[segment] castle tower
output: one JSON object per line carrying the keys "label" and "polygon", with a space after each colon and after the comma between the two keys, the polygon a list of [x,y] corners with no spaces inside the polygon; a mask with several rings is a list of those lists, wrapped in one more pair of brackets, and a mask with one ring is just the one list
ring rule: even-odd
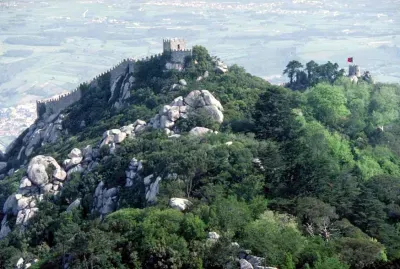
{"label": "castle tower", "polygon": [[183,39],[173,38],[175,39],[164,39],[163,42],[163,53],[170,54],[170,57],[169,62],[167,65],[167,69],[173,69],[182,70],[185,63],[185,59],[192,56],[192,50],[186,48],[186,41]]}
{"label": "castle tower", "polygon": [[164,52],[177,51],[185,51],[186,49],[186,41],[183,39],[173,38],[175,39],[164,39],[163,42],[163,50]]}
{"label": "castle tower", "polygon": [[360,68],[358,65],[355,65],[355,74],[358,78],[361,77],[361,73]]}
{"label": "castle tower", "polygon": [[357,78],[361,77],[361,73],[360,68],[358,65],[349,65],[349,71],[348,75],[349,77],[354,76],[359,77]]}

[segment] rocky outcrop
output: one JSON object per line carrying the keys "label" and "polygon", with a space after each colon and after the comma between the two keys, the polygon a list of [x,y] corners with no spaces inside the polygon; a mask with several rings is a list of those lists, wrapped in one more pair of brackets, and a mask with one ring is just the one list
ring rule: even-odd
{"label": "rocky outcrop", "polygon": [[[246,268],[265,269],[276,269],[278,268],[274,267],[265,266],[265,258],[260,257],[252,255],[251,255],[249,250],[240,250],[239,253],[239,261],[241,266],[248,266],[242,268]],[[253,267],[248,267],[251,266]]]}
{"label": "rocky outcrop", "polygon": [[[53,157],[40,155],[32,158],[28,166],[26,175],[21,180],[18,192],[8,197],[3,207],[4,218],[2,222],[1,235],[5,236],[9,231],[7,223],[7,214],[17,216],[16,225],[26,225],[38,210],[37,203],[42,200],[44,194],[57,195],[61,190],[65,181],[69,179],[73,173],[86,173],[96,168],[101,161],[100,148],[108,145],[111,155],[125,139],[132,139],[148,128],[163,129],[172,137],[178,137],[178,130],[175,125],[177,120],[187,118],[190,113],[201,113],[220,123],[223,121],[222,106],[218,100],[207,90],[193,91],[184,98],[181,96],[174,99],[169,105],[165,105],[149,124],[141,120],[137,120],[133,123],[118,129],[113,129],[105,131],[101,140],[94,146],[89,145],[82,149],[75,148],[70,151],[68,158],[63,161],[62,168]],[[21,156],[28,157],[36,147],[44,143],[56,141],[52,138],[58,137],[62,128],[63,115],[46,117],[46,122],[39,122],[30,128],[24,139],[25,151],[20,150]],[[146,202],[151,204],[156,202],[162,177],[152,175],[145,177],[140,176],[143,166],[141,161],[132,159],[126,172],[126,187],[132,187],[135,181],[144,185]],[[118,188],[105,188],[104,183],[100,182],[95,191],[92,211],[98,212],[103,216],[115,211],[118,205]],[[186,199],[175,198],[170,201],[170,206],[182,211],[192,204]],[[212,131],[205,128],[199,127],[190,132],[195,135],[200,135]],[[68,211],[79,206],[81,200],[76,200],[68,207]],[[186,81],[180,80],[180,86],[187,85]],[[128,79],[128,83],[135,82]]]}
{"label": "rocky outcrop", "polygon": [[20,188],[26,186],[30,188],[32,184],[33,185],[39,187],[42,191],[46,190],[46,194],[48,192],[54,193],[53,185],[60,185],[64,181],[66,177],[66,173],[60,166],[55,159],[49,156],[38,155],[31,160],[28,166],[27,173],[29,178],[23,178],[21,183]]}
{"label": "rocky outcrop", "polygon": [[220,237],[220,235],[218,233],[214,232],[209,232],[207,237],[207,241],[213,243],[215,243]]}
{"label": "rocky outcrop", "polygon": [[189,200],[182,198],[171,198],[169,201],[169,206],[172,208],[176,209],[180,211],[185,211],[186,209],[192,205],[192,201],[191,203]]}
{"label": "rocky outcrop", "polygon": [[70,204],[66,210],[66,212],[69,212],[76,208],[78,208],[81,204],[81,199],[79,198],[78,197],[75,201]]}
{"label": "rocky outcrop", "polygon": [[92,212],[97,212],[103,217],[108,214],[115,211],[117,209],[118,201],[118,189],[116,188],[112,188],[108,189],[106,188],[104,183],[100,182],[97,187],[95,191],[94,196],[93,208]]}
{"label": "rocky outcrop", "polygon": [[145,190],[145,195],[146,201],[150,204],[157,202],[157,195],[159,192],[159,185],[162,179],[160,178],[162,177],[156,177],[156,178],[153,182],[154,176],[153,174],[150,175],[144,178]]}
{"label": "rocky outcrop", "polygon": [[129,164],[129,166],[127,170],[125,171],[126,175],[126,180],[125,187],[131,187],[133,186],[135,181],[139,181],[139,183],[142,179],[140,172],[141,172],[143,168],[142,161],[138,161],[136,158],[132,158]]}
{"label": "rocky outcrop", "polygon": [[131,124],[122,127],[118,129],[114,129],[108,130],[107,131],[103,133],[103,138],[100,144],[100,147],[107,146],[109,146],[110,150],[110,153],[114,153],[115,151],[122,142],[126,139],[132,139],[137,135],[144,131],[146,129],[147,125],[145,121],[137,119],[133,124]]}
{"label": "rocky outcrop", "polygon": [[207,90],[196,90],[191,92],[184,98],[180,96],[176,98],[168,105],[163,106],[157,115],[150,120],[149,125],[156,129],[162,129],[169,135],[173,135],[181,131],[176,127],[175,124],[179,119],[186,119],[191,114],[199,114],[205,117],[208,117],[218,123],[223,123],[223,108],[220,102]]}
{"label": "rocky outcrop", "polygon": [[223,74],[228,72],[229,70],[228,71],[228,66],[226,64],[219,60],[215,60],[217,61],[214,61],[215,65],[215,70],[218,74],[219,73]]}
{"label": "rocky outcrop", "polygon": [[208,78],[209,76],[209,72],[207,71],[205,71],[203,75],[198,77],[196,80],[197,82],[198,80],[198,82],[203,80],[204,79]]}
{"label": "rocky outcrop", "polygon": [[49,116],[44,119],[38,119],[34,124],[30,126],[26,134],[21,139],[22,144],[17,144],[18,140],[14,140],[14,142],[8,146],[6,154],[14,150],[17,145],[19,147],[18,150],[17,160],[21,162],[26,161],[31,156],[35,149],[43,145],[56,142],[61,135],[64,131],[62,126],[62,122],[65,117],[63,114],[54,114]]}
{"label": "rocky outcrop", "polygon": [[11,231],[10,227],[9,227],[7,219],[7,214],[3,219],[1,223],[0,235],[0,239],[2,239],[6,237]]}
{"label": "rocky outcrop", "polygon": [[258,158],[254,158],[253,160],[252,158],[252,163],[259,169],[262,171],[265,171],[265,169],[263,165],[262,166],[262,161]]}
{"label": "rocky outcrop", "polygon": [[251,263],[248,262],[248,261],[244,259],[240,259],[239,261],[240,265],[240,269],[254,269]]}
{"label": "rocky outcrop", "polygon": [[17,262],[15,266],[16,269],[26,269],[31,268],[31,266],[39,261],[38,259],[29,260],[25,260],[25,259],[21,257]]}
{"label": "rocky outcrop", "polygon": [[128,73],[126,74],[120,75],[113,83],[111,87],[111,96],[109,100],[109,102],[114,102],[112,106],[117,109],[119,109],[123,107],[126,102],[126,100],[130,98],[131,96],[130,89],[134,86],[135,80],[135,79],[132,73]]}
{"label": "rocky outcrop", "polygon": [[0,162],[0,173],[1,173],[5,172],[7,167],[7,163],[5,162]]}
{"label": "rocky outcrop", "polygon": [[28,165],[27,174],[20,181],[18,192],[9,196],[3,206],[3,214],[5,215],[2,222],[1,233],[0,238],[6,236],[10,230],[9,231],[7,220],[8,215],[12,215],[16,216],[16,225],[21,225],[25,226],[27,224],[28,220],[32,218],[38,210],[37,205],[43,198],[43,194],[50,195],[57,195],[66,178],[66,173],[55,160],[53,157],[40,155],[33,158]]}
{"label": "rocky outcrop", "polygon": [[214,131],[210,129],[203,127],[196,127],[194,128],[189,131],[189,135],[196,136],[203,136],[209,133],[214,133]]}

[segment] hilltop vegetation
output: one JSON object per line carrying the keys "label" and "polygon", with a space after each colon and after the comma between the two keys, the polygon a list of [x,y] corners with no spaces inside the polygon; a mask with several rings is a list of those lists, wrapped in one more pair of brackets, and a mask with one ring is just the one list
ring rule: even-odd
{"label": "hilltop vegetation", "polygon": [[[274,85],[249,74],[239,66],[231,66],[226,74],[214,73],[212,58],[204,47],[194,47],[192,59],[187,59],[185,71],[163,71],[168,55],[143,63],[135,74],[136,82],[127,106],[120,110],[110,107],[109,76],[105,75],[98,91],[86,90],[81,100],[66,110],[67,115],[63,124],[70,134],[59,138],[57,143],[41,147],[35,154],[51,155],[60,162],[73,147],[80,148],[99,140],[105,130],[132,123],[139,118],[149,120],[162,106],[177,97],[198,89],[209,90],[224,106],[224,121],[220,126],[201,118],[191,118],[179,123],[184,133],[180,138],[172,139],[162,132],[155,130],[146,132],[132,140],[125,140],[115,154],[106,157],[96,169],[86,174],[75,174],[65,185],[59,199],[47,198],[39,204],[40,209],[22,234],[17,228],[0,242],[0,268],[12,268],[20,257],[40,259],[32,268],[60,268],[67,263],[70,268],[215,268],[238,267],[239,249],[251,250],[252,255],[265,258],[262,266],[275,266],[286,269],[301,268],[325,269],[362,268],[400,259],[400,126],[399,122],[400,86],[396,84],[371,84],[361,81],[355,85],[338,70],[332,80],[316,79],[300,92]],[[143,186],[124,188],[125,171],[133,157],[144,162],[144,175],[153,174],[162,178],[157,204],[146,203]],[[119,209],[101,221],[92,211],[94,190],[101,180],[109,187],[121,186]],[[16,189],[22,175],[17,173],[0,182],[0,204]],[[188,198],[192,204],[184,213],[168,207],[168,200],[173,197]],[[220,131],[201,138],[185,135],[193,126],[204,126]],[[81,197],[81,206],[69,212],[64,212],[69,203]],[[187,80],[187,86],[171,91],[171,85],[182,79]],[[208,232],[216,232],[221,236],[217,241],[207,238]],[[196,81],[206,71],[210,72],[207,79]],[[79,127],[84,120],[86,127]]]}

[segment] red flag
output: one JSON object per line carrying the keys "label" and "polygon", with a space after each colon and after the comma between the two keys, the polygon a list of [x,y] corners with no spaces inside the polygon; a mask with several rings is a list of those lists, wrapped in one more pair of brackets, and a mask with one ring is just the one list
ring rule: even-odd
{"label": "red flag", "polygon": [[349,57],[348,59],[347,57],[347,62],[352,63],[353,61],[353,57]]}

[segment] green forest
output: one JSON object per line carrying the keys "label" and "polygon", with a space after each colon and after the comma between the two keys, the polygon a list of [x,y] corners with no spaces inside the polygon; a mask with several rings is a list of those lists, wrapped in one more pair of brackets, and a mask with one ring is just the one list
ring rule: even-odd
{"label": "green forest", "polygon": [[[203,46],[194,46],[192,58],[187,58],[184,71],[164,70],[168,55],[141,63],[135,74],[135,85],[130,91],[128,105],[119,110],[109,106],[110,92],[108,74],[103,75],[98,90],[91,90],[89,85],[82,85],[83,99],[66,109],[63,127],[69,131],[54,144],[47,144],[35,151],[35,155],[49,155],[61,162],[73,147],[81,148],[99,140],[105,130],[120,127],[140,119],[147,121],[165,104],[194,90],[208,90],[220,101],[224,109],[224,121],[220,125],[201,117],[190,117],[179,123],[183,135],[173,140],[160,130],[149,130],[134,139],[124,141],[115,153],[104,157],[97,168],[86,174],[75,174],[65,184],[59,197],[46,197],[39,205],[39,211],[23,230],[13,227],[12,232],[0,242],[0,268],[13,268],[20,257],[39,260],[29,268],[240,268],[239,259],[244,252],[260,258],[259,268],[302,269],[397,268],[400,257],[400,84],[371,83],[362,79],[353,84],[336,63],[319,64],[312,61],[304,65],[293,61],[282,71],[290,82],[284,86],[276,86],[250,74],[241,66],[231,65],[228,73],[215,73],[214,59]],[[156,204],[146,202],[143,183],[124,189],[125,171],[133,157],[143,161],[144,175],[153,174],[162,178]],[[118,210],[102,218],[92,212],[93,194],[100,180],[108,187],[120,187]],[[24,169],[0,181],[0,206],[17,189]],[[187,198],[192,205],[182,212],[167,206],[171,197]],[[201,137],[186,135],[196,125],[219,131]],[[185,79],[187,86],[173,91],[165,90],[180,79]],[[67,212],[68,205],[78,197],[82,201],[79,207]],[[209,239],[209,232],[219,234],[219,239]],[[206,71],[210,72],[207,79],[197,80]],[[83,119],[87,125],[83,128],[78,125]]]}

